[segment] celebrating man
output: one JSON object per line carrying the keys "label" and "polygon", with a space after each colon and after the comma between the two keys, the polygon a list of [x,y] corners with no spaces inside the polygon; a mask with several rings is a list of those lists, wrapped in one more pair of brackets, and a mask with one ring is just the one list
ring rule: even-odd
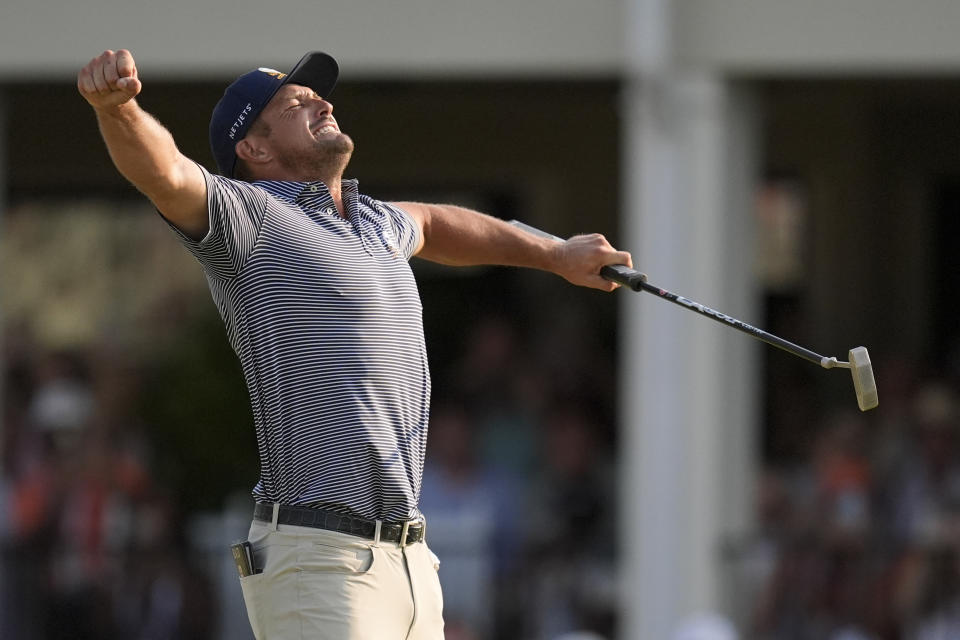
{"label": "celebrating man", "polygon": [[536,237],[489,216],[456,206],[405,202],[385,203],[359,193],[355,181],[342,178],[353,151],[353,140],[339,129],[329,98],[338,77],[338,64],[326,53],[307,53],[288,75],[265,67],[243,74],[227,88],[210,121],[210,144],[221,175],[215,175],[180,153],[170,133],[135,102],[142,86],[130,51],[105,51],[80,70],[77,88],[95,111],[104,141],[118,170],[150,199],[203,267],[229,339],[241,363],[252,406],[260,461],[260,480],[252,491],[256,502],[246,558],[240,548],[241,581],[251,624],[257,639],[443,639],[438,562],[425,543],[426,524],[418,507],[427,432],[430,386],[418,291],[408,261],[412,255],[449,265],[491,264],[520,266],[552,271],[573,283],[610,291],[616,286],[598,276],[603,265],[632,263],[629,253],[614,250],[601,235],[577,236],[564,242]]}

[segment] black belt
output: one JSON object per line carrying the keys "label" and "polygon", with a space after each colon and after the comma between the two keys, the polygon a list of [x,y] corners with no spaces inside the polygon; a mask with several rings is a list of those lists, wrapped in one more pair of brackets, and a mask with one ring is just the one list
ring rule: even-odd
{"label": "black belt", "polygon": [[[376,539],[377,525],[378,521],[341,514],[317,508],[279,505],[277,524],[309,527],[339,532],[372,540]],[[379,540],[404,545],[420,542],[424,539],[426,525],[423,520],[400,522],[380,522],[380,531]],[[272,523],[274,506],[272,503],[255,503],[254,519],[263,522]]]}

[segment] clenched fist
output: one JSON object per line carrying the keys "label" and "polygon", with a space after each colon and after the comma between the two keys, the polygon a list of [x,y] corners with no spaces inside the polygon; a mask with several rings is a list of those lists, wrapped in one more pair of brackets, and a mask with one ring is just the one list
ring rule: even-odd
{"label": "clenched fist", "polygon": [[615,250],[603,235],[598,234],[577,235],[558,245],[559,265],[556,272],[573,284],[611,291],[617,288],[619,284],[605,280],[599,274],[603,266],[614,264],[625,265],[632,268],[632,259],[629,252]]}
{"label": "clenched fist", "polygon": [[139,94],[142,85],[137,76],[137,71],[132,54],[128,50],[122,49],[116,52],[108,50],[93,59],[78,73],[77,86],[80,93],[94,109],[101,110],[113,108],[126,103]]}

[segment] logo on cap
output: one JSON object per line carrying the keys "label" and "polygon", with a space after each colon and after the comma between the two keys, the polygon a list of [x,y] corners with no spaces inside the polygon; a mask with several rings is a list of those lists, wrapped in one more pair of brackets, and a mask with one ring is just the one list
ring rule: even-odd
{"label": "logo on cap", "polygon": [[264,67],[261,67],[257,70],[272,76],[278,79],[284,78],[287,74],[278,71],[273,69]]}
{"label": "logo on cap", "polygon": [[228,131],[228,135],[231,140],[235,138],[237,131],[243,126],[248,114],[252,111],[253,107],[252,103],[247,103],[247,104],[240,113]]}

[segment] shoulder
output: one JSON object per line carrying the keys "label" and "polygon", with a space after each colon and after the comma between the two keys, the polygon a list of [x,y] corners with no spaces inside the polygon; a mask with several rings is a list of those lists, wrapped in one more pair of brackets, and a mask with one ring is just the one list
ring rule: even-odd
{"label": "shoulder", "polygon": [[389,202],[377,199],[361,194],[359,197],[360,202],[376,212],[384,221],[388,221],[394,224],[399,224],[404,226],[411,225],[419,227],[418,218],[412,210],[403,203]]}
{"label": "shoulder", "polygon": [[225,212],[240,210],[262,210],[273,197],[271,192],[258,183],[252,183],[204,171],[207,184],[208,202],[211,210],[221,210]]}

